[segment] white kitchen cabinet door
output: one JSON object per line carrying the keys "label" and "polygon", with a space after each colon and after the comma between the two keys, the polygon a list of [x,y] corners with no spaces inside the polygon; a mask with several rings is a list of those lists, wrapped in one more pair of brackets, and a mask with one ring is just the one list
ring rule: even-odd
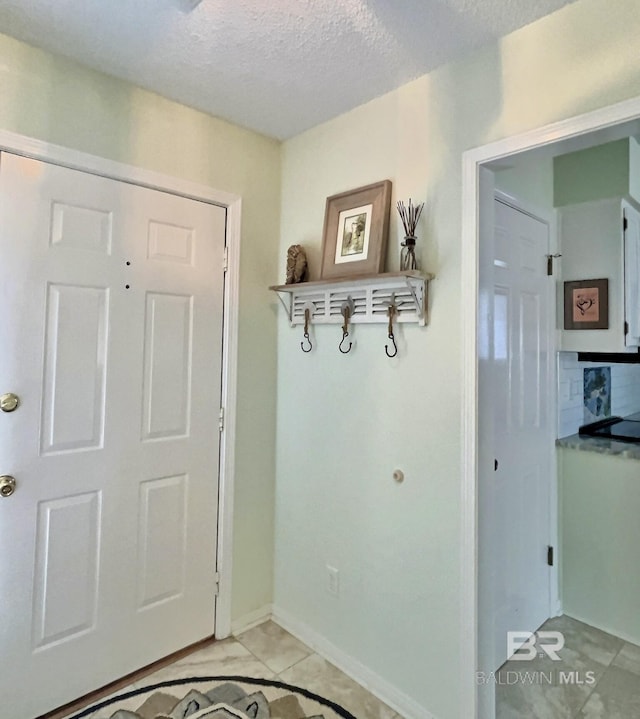
{"label": "white kitchen cabinet door", "polygon": [[[605,352],[614,353],[635,351],[639,343],[625,337],[625,320],[628,315],[625,297],[625,284],[632,295],[635,291],[629,288],[625,275],[625,245],[623,237],[623,205],[633,209],[631,205],[618,197],[566,206],[558,209],[558,227],[561,255],[561,282],[601,279],[607,279],[609,291],[608,302],[608,327],[604,329],[561,329],[561,349],[565,351],[584,352]],[[561,302],[563,291],[558,293]],[[635,294],[640,292],[637,288]]]}
{"label": "white kitchen cabinet door", "polygon": [[627,202],[623,202],[624,234],[625,319],[626,323],[625,343],[627,347],[637,348],[640,344],[640,212],[633,206]]}

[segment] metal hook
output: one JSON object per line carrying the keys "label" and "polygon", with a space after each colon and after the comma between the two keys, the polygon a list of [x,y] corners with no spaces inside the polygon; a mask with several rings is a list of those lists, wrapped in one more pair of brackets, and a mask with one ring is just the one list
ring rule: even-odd
{"label": "metal hook", "polygon": [[349,342],[349,347],[345,351],[342,347],[343,343],[349,335],[348,329],[349,313],[349,309],[344,307],[342,313],[345,320],[344,324],[342,327],[343,334],[342,339],[339,345],[339,351],[344,354],[349,353],[352,347],[352,342]]}
{"label": "metal hook", "polygon": [[394,351],[395,352],[391,353],[388,351],[388,345],[385,345],[385,352],[388,357],[391,358],[396,356],[398,351],[397,348],[395,341],[394,335],[395,334],[391,333],[387,337],[392,341],[393,345]]}
{"label": "metal hook", "polygon": [[[311,313],[309,308],[305,308],[304,313],[305,318],[304,331],[304,339],[300,344],[303,352],[307,353],[311,351],[313,347],[309,337],[309,330],[310,315]],[[304,345],[304,341],[305,339],[309,345],[308,349],[305,349]]]}
{"label": "metal hook", "polygon": [[389,305],[388,310],[389,321],[388,326],[388,339],[392,341],[394,350],[393,354],[389,352],[388,345],[385,345],[385,351],[386,355],[390,358],[397,356],[398,351],[393,331],[393,316],[397,313],[397,308],[394,302],[394,298],[392,296],[392,301]]}
{"label": "metal hook", "polygon": [[352,298],[348,296],[348,299],[342,303],[341,312],[344,318],[344,323],[342,327],[343,335],[342,339],[339,345],[339,351],[344,354],[349,353],[352,347],[352,342],[349,342],[349,346],[346,350],[342,348],[343,343],[349,335],[348,329],[349,319],[354,310],[354,304]]}

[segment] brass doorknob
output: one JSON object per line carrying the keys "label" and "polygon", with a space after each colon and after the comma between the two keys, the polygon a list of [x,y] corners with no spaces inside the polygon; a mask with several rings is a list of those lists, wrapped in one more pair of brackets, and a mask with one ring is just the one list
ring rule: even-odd
{"label": "brass doorknob", "polygon": [[6,393],[0,396],[0,410],[7,413],[12,412],[19,406],[20,401],[18,396],[12,393]]}
{"label": "brass doorknob", "polygon": [[16,481],[14,477],[6,475],[0,477],[0,497],[7,497],[11,496],[14,492],[16,487]]}

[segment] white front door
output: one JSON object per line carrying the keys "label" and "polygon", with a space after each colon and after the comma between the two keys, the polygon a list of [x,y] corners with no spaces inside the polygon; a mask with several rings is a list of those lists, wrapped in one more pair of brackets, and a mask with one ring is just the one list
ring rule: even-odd
{"label": "white front door", "polygon": [[550,615],[550,568],[547,562],[547,551],[550,539],[550,506],[552,467],[552,409],[549,399],[552,363],[551,301],[554,280],[546,274],[549,231],[546,223],[492,197],[492,221],[482,241],[484,260],[481,282],[480,393],[479,424],[480,439],[479,554],[480,577],[479,582],[479,664],[482,671],[496,671],[507,658],[507,631],[535,631]]}
{"label": "white front door", "polygon": [[0,394],[11,391],[20,397],[20,406],[12,413],[0,412],[0,474],[16,477],[15,494],[0,499],[0,598],[0,647],[3,712],[13,719],[30,719],[214,633],[219,438],[225,209],[200,202],[4,153],[0,154],[0,284],[1,319]]}

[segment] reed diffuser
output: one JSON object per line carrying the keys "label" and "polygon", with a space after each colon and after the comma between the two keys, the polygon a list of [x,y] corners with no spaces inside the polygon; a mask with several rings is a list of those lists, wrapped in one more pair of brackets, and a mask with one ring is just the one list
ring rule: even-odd
{"label": "reed diffuser", "polygon": [[416,227],[424,206],[424,202],[414,206],[410,197],[406,207],[403,201],[397,201],[397,208],[403,224],[405,235],[404,242],[401,243],[402,248],[400,262],[400,271],[418,269],[415,253],[416,238],[415,233]]}

